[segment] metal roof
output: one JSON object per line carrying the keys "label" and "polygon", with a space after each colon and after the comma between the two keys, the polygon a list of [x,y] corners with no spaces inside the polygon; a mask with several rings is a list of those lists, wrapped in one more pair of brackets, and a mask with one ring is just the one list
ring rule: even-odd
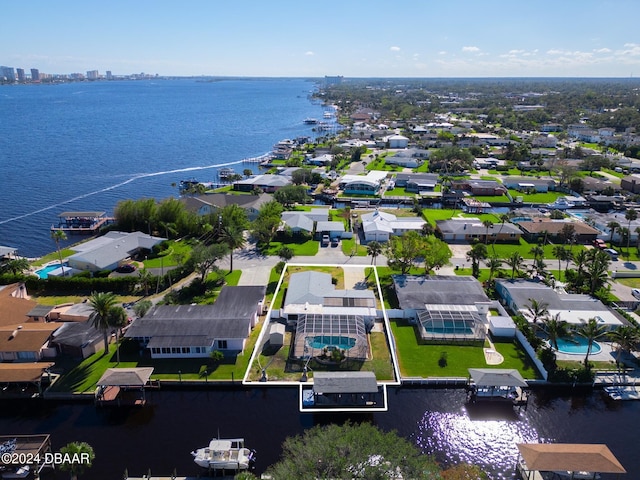
{"label": "metal roof", "polygon": [[365,393],[378,393],[378,386],[374,372],[314,372],[313,379],[314,384],[313,389],[316,394]]}
{"label": "metal roof", "polygon": [[602,444],[517,444],[518,449],[529,470],[605,473],[626,473],[625,469],[606,445]]}
{"label": "metal roof", "polygon": [[479,369],[469,368],[468,371],[474,383],[478,386],[495,387],[495,386],[520,387],[527,387],[528,385],[519,372],[513,369],[495,369],[491,368],[483,369]]}
{"label": "metal roof", "polygon": [[473,305],[479,302],[490,302],[478,280],[471,276],[439,275],[416,276],[412,275],[394,275],[393,279],[396,293],[401,309],[423,309],[426,304],[439,305]]}
{"label": "metal roof", "polygon": [[140,367],[136,368],[108,368],[99,380],[98,379],[97,385],[102,386],[143,386],[148,382],[153,371],[153,367]]}

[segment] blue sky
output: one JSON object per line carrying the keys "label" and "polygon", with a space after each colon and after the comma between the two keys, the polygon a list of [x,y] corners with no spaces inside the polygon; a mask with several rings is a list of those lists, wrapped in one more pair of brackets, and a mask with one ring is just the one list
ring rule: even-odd
{"label": "blue sky", "polygon": [[117,75],[143,72],[164,75],[277,76],[414,77],[619,77],[640,76],[640,35],[638,31],[640,4],[637,0],[540,0],[533,2],[526,0],[451,0],[443,1],[417,0],[401,2],[370,0],[181,0],[112,0],[108,1],[44,0],[15,1],[1,0],[0,64],[28,70],[35,67],[46,73],[63,73],[110,70]]}

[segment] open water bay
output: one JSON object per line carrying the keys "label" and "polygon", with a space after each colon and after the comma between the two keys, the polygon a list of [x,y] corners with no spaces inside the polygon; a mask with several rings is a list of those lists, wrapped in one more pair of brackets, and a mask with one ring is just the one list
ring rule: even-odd
{"label": "open water bay", "polygon": [[124,199],[150,197],[159,199],[179,195],[175,184],[185,179],[195,178],[201,181],[216,181],[217,168],[229,163],[240,172],[245,168],[257,169],[254,164],[237,164],[240,160],[268,153],[277,141],[302,135],[314,138],[313,125],[303,124],[306,117],[322,119],[323,105],[310,101],[309,95],[315,88],[314,83],[301,79],[240,79],[209,82],[190,79],[166,80],[89,82],[52,85],[21,85],[0,87],[0,164],[2,168],[0,195],[0,244],[18,248],[20,254],[28,257],[39,256],[55,250],[55,244],[50,238],[49,229],[62,211],[112,211],[117,202]]}
{"label": "open water bay", "polygon": [[[126,467],[131,475],[141,476],[150,470],[157,475],[169,475],[175,470],[181,475],[196,475],[202,471],[192,462],[190,450],[206,445],[212,437],[244,437],[248,446],[257,450],[256,474],[278,460],[281,442],[288,436],[300,434],[314,425],[347,420],[369,421],[385,430],[394,430],[414,443],[426,454],[433,455],[445,466],[463,461],[480,465],[495,479],[515,479],[516,442],[552,441],[570,443],[606,443],[628,471],[626,478],[633,479],[640,475],[640,459],[637,454],[637,426],[640,422],[640,402],[612,402],[600,391],[590,392],[570,391],[562,392],[536,391],[526,411],[516,412],[509,406],[466,405],[464,389],[390,388],[388,412],[362,416],[303,415],[297,412],[297,389],[288,387],[252,388],[229,388],[188,391],[160,389],[149,393],[149,406],[142,408],[110,411],[96,408],[92,403],[60,403],[44,401],[0,402],[0,434],[51,433],[54,452],[70,441],[86,441],[94,447],[96,454],[95,466],[83,477],[98,480],[121,478]],[[57,477],[50,476],[45,478],[68,478],[59,472]]]}

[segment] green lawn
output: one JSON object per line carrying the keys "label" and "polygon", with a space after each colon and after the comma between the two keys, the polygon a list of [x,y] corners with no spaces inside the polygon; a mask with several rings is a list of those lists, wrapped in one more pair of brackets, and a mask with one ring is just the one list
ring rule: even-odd
{"label": "green lawn", "polygon": [[319,249],[319,242],[315,240],[306,237],[297,238],[293,237],[292,239],[283,241],[272,241],[268,249],[262,249],[262,254],[276,256],[279,250],[284,246],[289,247],[293,252],[295,256],[313,256],[317,254]]}
{"label": "green lawn", "polygon": [[350,239],[342,239],[341,242],[342,252],[346,255],[351,255],[357,247],[356,254],[356,256],[367,256],[367,247],[359,243],[356,246],[356,241],[355,237]]}
{"label": "green lawn", "polygon": [[[41,266],[51,261],[55,261],[59,262],[60,257],[57,251],[48,254],[31,263],[32,266],[37,267]],[[72,255],[76,253],[76,251],[70,248],[61,249],[61,255],[63,259]]]}
{"label": "green lawn", "polygon": [[[468,368],[487,368],[482,346],[436,345],[421,345],[417,343],[414,327],[404,322],[392,321],[391,326],[396,342],[401,373],[402,377],[468,377]],[[513,368],[519,370],[524,378],[537,378],[538,374],[522,348],[510,341],[494,343],[496,348],[503,356],[505,361],[496,368]]]}
{"label": "green lawn", "polygon": [[[524,259],[533,259],[534,255],[529,251],[535,246],[539,246],[536,244],[527,242],[527,241],[521,238],[519,244],[505,244],[495,243],[495,255],[500,258],[503,259],[509,258],[513,252],[518,251]],[[553,249],[555,245],[548,244],[543,247],[545,259],[548,267],[552,268],[555,266],[550,262],[557,261],[553,253]],[[582,245],[574,245],[570,248],[574,255],[586,248]],[[493,245],[489,244],[487,247],[488,254],[493,256]],[[564,269],[564,262],[561,267]]]}
{"label": "green lawn", "polygon": [[157,268],[173,266],[177,266],[179,263],[184,264],[189,257],[191,253],[193,246],[190,241],[170,241],[167,249],[162,252],[157,256],[145,259],[144,264],[144,268]]}
{"label": "green lawn", "polygon": [[474,198],[478,200],[483,202],[494,203],[510,203],[510,202],[509,198],[505,195],[499,195],[501,196],[496,195],[490,196],[478,195],[472,196],[472,198]]}
{"label": "green lawn", "polygon": [[551,191],[542,193],[537,193],[527,194],[514,189],[510,189],[509,192],[514,200],[518,197],[522,197],[524,203],[553,203],[558,197],[567,195],[565,194],[567,193]]}
{"label": "green lawn", "polygon": [[407,192],[405,188],[403,187],[397,187],[395,188],[390,190],[386,190],[383,197],[400,196],[415,197],[416,195],[417,194],[411,192]]}

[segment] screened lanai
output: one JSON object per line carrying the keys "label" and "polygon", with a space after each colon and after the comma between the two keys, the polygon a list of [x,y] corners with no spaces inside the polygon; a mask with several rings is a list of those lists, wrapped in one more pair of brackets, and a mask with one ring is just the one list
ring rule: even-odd
{"label": "screened lanai", "polygon": [[341,350],[347,359],[367,359],[368,343],[366,325],[363,317],[358,315],[308,314],[303,314],[298,317],[296,328],[295,339],[291,357],[302,359],[321,356],[335,349]]}
{"label": "screened lanai", "polygon": [[418,317],[420,334],[423,340],[460,342],[479,341],[484,340],[485,336],[485,328],[483,323],[474,307],[470,307],[464,308],[460,306],[455,307],[439,305],[428,305],[426,309],[417,311]]}

